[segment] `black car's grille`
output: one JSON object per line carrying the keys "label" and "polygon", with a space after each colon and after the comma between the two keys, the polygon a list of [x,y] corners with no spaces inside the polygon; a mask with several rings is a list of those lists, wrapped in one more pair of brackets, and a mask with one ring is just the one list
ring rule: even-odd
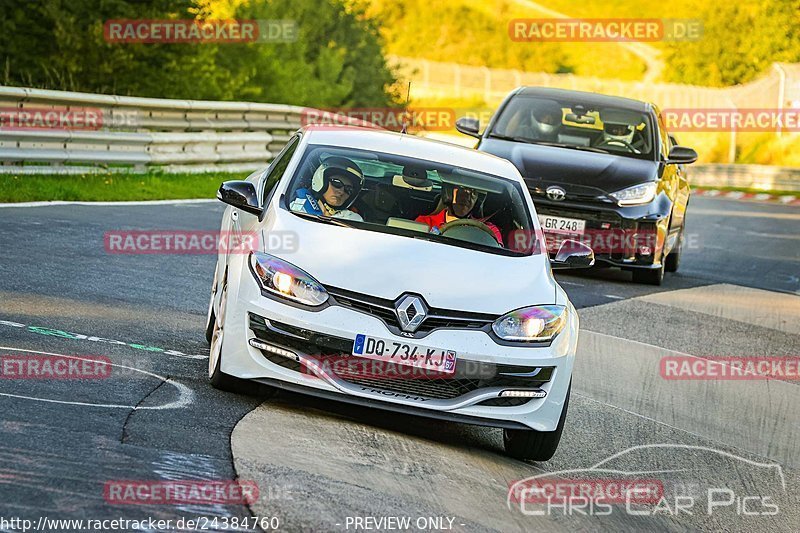
{"label": "black car's grille", "polygon": [[562,241],[568,239],[575,239],[580,240],[593,248],[596,256],[606,256],[615,260],[633,259],[636,254],[636,248],[632,244],[635,239],[623,237],[639,231],[648,231],[649,225],[640,224],[636,221],[623,218],[614,211],[594,209],[581,209],[570,206],[557,206],[550,204],[541,205],[536,204],[537,214],[578,219],[585,221],[585,233],[581,236],[576,236],[547,233],[546,236],[551,255]]}
{"label": "black car's grille", "polygon": [[535,202],[537,199],[548,200],[546,189],[551,185],[555,185],[563,189],[566,194],[564,201],[615,205],[613,200],[601,188],[565,183],[545,182],[540,180],[526,179],[526,184]]}
{"label": "black car's grille", "polygon": [[[375,316],[383,321],[391,332],[400,335],[401,329],[395,311],[396,300],[383,299],[335,287],[325,286],[326,290],[333,298],[335,304]],[[454,329],[481,330],[486,329],[500,316],[489,314],[430,308],[426,317],[412,336],[419,339],[434,330],[443,328]]]}
{"label": "black car's grille", "polygon": [[[551,379],[554,367],[541,367],[537,374],[529,377],[511,376],[501,374],[529,374],[535,371],[536,367],[475,362],[464,360],[457,361],[455,372],[450,375],[416,370],[408,379],[396,378],[392,376],[409,376],[411,367],[387,362],[377,362],[372,366],[373,361],[351,355],[353,340],[323,334],[271,320],[267,320],[250,312],[248,325],[258,339],[284,349],[294,350],[315,357],[321,365],[330,364],[326,367],[335,373],[338,378],[351,384],[385,391],[436,399],[452,399],[477,390],[490,387],[500,387],[514,389],[538,388]],[[297,358],[292,358],[262,349],[263,356],[272,363],[296,372],[307,372]]]}

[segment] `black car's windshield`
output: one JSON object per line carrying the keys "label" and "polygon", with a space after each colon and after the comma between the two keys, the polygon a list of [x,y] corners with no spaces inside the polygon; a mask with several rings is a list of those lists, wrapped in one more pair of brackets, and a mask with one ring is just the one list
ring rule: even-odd
{"label": "black car's windshield", "polygon": [[520,184],[515,181],[462,167],[426,160],[365,150],[319,145],[309,145],[287,189],[284,207],[305,218],[322,222],[333,222],[355,228],[429,240],[445,244],[505,255],[529,255],[542,252],[544,247],[537,236]]}
{"label": "black car's windshield", "polygon": [[520,95],[513,98],[506,106],[496,121],[488,136],[508,140],[580,150],[602,152],[642,159],[653,159],[654,148],[652,124],[649,115],[642,112],[610,106],[591,105],[576,99],[566,100]]}

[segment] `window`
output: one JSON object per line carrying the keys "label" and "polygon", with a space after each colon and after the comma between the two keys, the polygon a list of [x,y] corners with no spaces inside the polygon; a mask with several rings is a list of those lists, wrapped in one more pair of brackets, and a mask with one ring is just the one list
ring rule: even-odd
{"label": "window", "polygon": [[267,170],[267,175],[265,180],[263,196],[264,200],[263,204],[266,205],[270,200],[272,191],[283,176],[299,143],[299,135],[294,135],[272,163]]}
{"label": "window", "polygon": [[526,96],[517,96],[510,101],[502,111],[488,136],[515,141],[574,149],[603,152],[626,157],[652,160],[654,156],[652,127],[649,114],[628,108],[594,104],[574,99],[557,99]]}
{"label": "window", "polygon": [[338,225],[345,225],[361,230],[423,239],[451,246],[464,247],[497,254],[519,256],[543,253],[520,184],[512,180],[454,165],[400,155],[335,146],[309,145],[306,150],[288,187],[284,207],[301,216],[317,220],[335,218]]}

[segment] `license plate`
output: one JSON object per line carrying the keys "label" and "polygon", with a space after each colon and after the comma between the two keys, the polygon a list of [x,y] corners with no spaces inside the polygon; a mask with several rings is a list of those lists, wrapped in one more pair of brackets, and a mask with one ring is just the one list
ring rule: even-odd
{"label": "license plate", "polygon": [[377,338],[361,334],[357,334],[351,355],[382,361],[405,365],[448,374],[452,374],[455,370],[457,356],[455,351],[428,347],[420,345]]}
{"label": "license plate", "polygon": [[581,235],[584,233],[586,221],[584,220],[546,215],[539,215],[539,220],[543,231],[549,233],[577,235]]}

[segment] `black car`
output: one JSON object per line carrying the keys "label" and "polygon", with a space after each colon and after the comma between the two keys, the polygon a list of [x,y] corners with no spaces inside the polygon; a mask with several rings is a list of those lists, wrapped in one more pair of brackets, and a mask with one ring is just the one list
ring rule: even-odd
{"label": "black car", "polygon": [[593,247],[598,264],[632,270],[634,281],[660,285],[665,271],[678,270],[683,239],[685,215],[690,193],[684,166],[697,160],[697,152],[677,145],[666,129],[659,109],[653,104],[630,99],[569,90],[522,87],[507,96],[482,134],[476,118],[461,118],[456,125],[459,132],[479,138],[477,149],[508,159],[515,164],[524,178],[533,198],[551,254],[564,239],[579,239]]}

